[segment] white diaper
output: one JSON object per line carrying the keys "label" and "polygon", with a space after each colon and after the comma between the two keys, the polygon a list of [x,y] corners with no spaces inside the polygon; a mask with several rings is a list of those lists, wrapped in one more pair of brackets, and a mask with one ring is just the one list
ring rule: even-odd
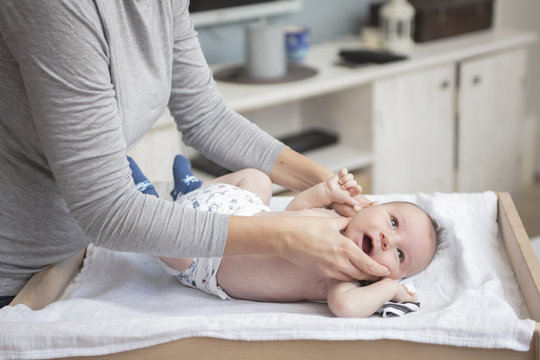
{"label": "white diaper", "polygon": [[269,207],[265,205],[259,197],[251,192],[229,184],[219,183],[213,183],[200,188],[179,197],[176,201],[179,205],[193,208],[200,211],[215,212],[231,215],[244,216],[250,216],[262,211],[271,211]]}
{"label": "white diaper", "polygon": [[[193,208],[200,211],[215,212],[239,216],[249,216],[262,211],[271,211],[269,207],[264,204],[260,198],[251,192],[229,184],[215,183],[195,190],[179,197],[176,201],[179,205]],[[231,298],[217,285],[217,273],[221,261],[221,257],[203,257],[199,258],[194,258],[189,268],[182,271],[178,271],[171,268],[158,258],[158,262],[163,266],[169,275],[173,275],[181,283],[187,286],[199,289],[209,294],[217,296],[224,300]]]}
{"label": "white diaper", "polygon": [[199,289],[209,294],[217,296],[224,300],[231,299],[217,284],[217,273],[222,257],[194,258],[190,266],[186,269],[182,271],[177,270],[170,267],[157,256],[153,258],[163,267],[167,274],[176,278],[181,283],[186,286]]}
{"label": "white diaper", "polygon": [[190,267],[176,275],[177,280],[184,285],[199,289],[209,294],[217,296],[225,300],[231,299],[217,284],[217,273],[221,261],[221,257],[212,257],[210,258],[194,258],[190,266]]}

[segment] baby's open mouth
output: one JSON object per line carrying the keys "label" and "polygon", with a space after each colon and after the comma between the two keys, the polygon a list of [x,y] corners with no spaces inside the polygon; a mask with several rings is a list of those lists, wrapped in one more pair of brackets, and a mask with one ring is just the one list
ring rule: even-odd
{"label": "baby's open mouth", "polygon": [[373,248],[372,239],[369,235],[365,234],[363,238],[362,245],[362,250],[369,256]]}

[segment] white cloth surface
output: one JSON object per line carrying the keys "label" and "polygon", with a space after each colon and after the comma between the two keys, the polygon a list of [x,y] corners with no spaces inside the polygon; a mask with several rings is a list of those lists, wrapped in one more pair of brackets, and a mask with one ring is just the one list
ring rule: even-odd
{"label": "white cloth surface", "polygon": [[[512,271],[503,245],[497,234],[497,199],[493,192],[472,194],[442,194],[390,195],[371,197],[382,202],[389,200],[406,200],[416,202],[441,221],[447,230],[447,246],[426,270],[412,279],[422,302],[420,311],[398,318],[345,319],[333,317],[325,304],[309,302],[287,304],[254,302],[241,300],[224,301],[195,289],[184,287],[171,277],[149,256],[130,253],[120,253],[90,246],[82,270],[59,300],[41,310],[33,311],[23,305],[0,309],[0,358],[42,358],[113,353],[190,337],[212,337],[228,339],[259,340],[318,339],[322,340],[389,339],[485,348],[507,348],[522,351],[529,349],[535,322],[528,320],[518,285]],[[273,209],[281,209],[290,198],[274,198],[271,205]]]}

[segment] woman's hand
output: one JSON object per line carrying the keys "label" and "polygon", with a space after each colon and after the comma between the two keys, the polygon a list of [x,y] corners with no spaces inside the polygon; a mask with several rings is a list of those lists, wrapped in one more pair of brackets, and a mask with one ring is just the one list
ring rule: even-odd
{"label": "woman's hand", "polygon": [[240,217],[230,216],[227,242],[224,255],[247,254],[273,254],[278,255],[302,267],[325,277],[343,281],[358,280],[372,280],[389,275],[388,269],[376,262],[367,255],[352,241],[340,234],[348,225],[348,219],[339,217]]}

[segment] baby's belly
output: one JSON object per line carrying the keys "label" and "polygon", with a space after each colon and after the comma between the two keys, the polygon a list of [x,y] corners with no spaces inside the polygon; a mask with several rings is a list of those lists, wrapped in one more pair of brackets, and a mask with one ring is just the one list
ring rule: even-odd
{"label": "baby's belly", "polygon": [[309,300],[326,300],[326,293],[330,280],[308,271],[288,261],[277,256],[259,255],[252,255],[248,256],[227,256],[223,257],[218,273],[218,284],[230,297],[258,301],[287,302]]}

